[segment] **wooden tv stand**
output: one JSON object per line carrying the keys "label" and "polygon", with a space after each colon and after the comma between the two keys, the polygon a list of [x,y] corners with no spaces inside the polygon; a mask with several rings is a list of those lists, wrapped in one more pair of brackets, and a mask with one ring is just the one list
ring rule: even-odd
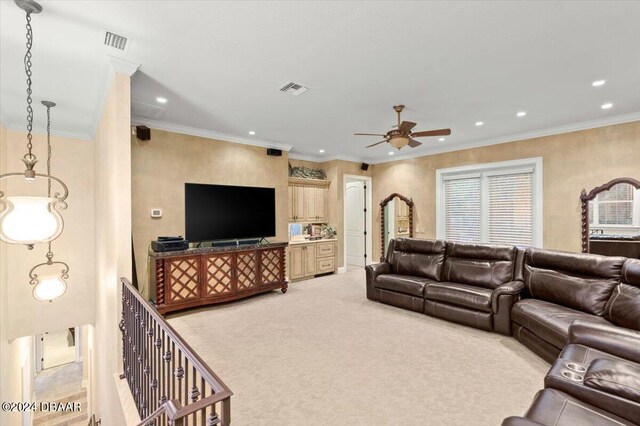
{"label": "wooden tv stand", "polygon": [[155,301],[157,311],[162,314],[174,311],[199,306],[220,303],[243,298],[279,288],[284,294],[287,290],[288,284],[285,277],[285,250],[288,243],[276,243],[215,247],[195,248],[172,252],[149,252],[152,266],[151,281],[151,299]]}

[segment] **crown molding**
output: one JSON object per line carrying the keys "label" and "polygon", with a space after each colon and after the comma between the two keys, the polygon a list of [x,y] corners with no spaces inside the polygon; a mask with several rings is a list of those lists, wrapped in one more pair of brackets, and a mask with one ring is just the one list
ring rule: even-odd
{"label": "crown molding", "polygon": [[327,156],[318,156],[308,155],[296,153],[289,153],[288,158],[298,160],[315,162],[322,163],[336,160],[352,162],[358,163],[367,162],[361,158],[355,157],[338,155],[326,157]]}
{"label": "crown molding", "polygon": [[[87,141],[94,141],[90,134],[71,132],[62,131],[51,129],[51,136],[56,137],[66,138]],[[14,131],[27,132],[26,126],[18,125],[9,125],[3,124],[6,130]],[[32,134],[37,134],[46,135],[47,131],[46,127],[38,126],[34,126],[32,130]]]}
{"label": "crown molding", "polygon": [[268,148],[274,148],[289,152],[293,146],[260,139],[248,139],[229,134],[214,131],[210,130],[180,125],[178,124],[132,116],[131,121],[131,125],[144,125],[154,129],[195,136],[213,139],[246,145]]}
{"label": "crown molding", "polygon": [[640,121],[640,111],[632,113],[560,126],[498,137],[480,140],[475,142],[452,145],[433,148],[413,154],[408,154],[377,160],[373,160],[367,161],[371,164],[379,164],[416,158],[431,155],[475,148],[532,139],[597,128],[637,121]]}
{"label": "crown molding", "polygon": [[128,61],[114,56],[108,55],[113,71],[122,74],[126,75],[130,77],[138,70],[141,64]]}

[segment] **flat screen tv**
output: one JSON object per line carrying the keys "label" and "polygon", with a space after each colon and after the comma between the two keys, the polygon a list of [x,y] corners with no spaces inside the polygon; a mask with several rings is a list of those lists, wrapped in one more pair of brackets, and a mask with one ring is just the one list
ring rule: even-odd
{"label": "flat screen tv", "polygon": [[186,239],[193,242],[258,238],[275,236],[275,188],[267,188],[185,183],[185,223]]}

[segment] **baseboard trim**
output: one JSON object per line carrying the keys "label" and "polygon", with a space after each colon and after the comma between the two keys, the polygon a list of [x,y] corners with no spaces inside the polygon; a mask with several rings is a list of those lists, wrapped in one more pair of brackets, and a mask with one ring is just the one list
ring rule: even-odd
{"label": "baseboard trim", "polygon": [[337,270],[337,274],[343,274],[347,272],[347,268],[344,266],[342,267],[338,267]]}

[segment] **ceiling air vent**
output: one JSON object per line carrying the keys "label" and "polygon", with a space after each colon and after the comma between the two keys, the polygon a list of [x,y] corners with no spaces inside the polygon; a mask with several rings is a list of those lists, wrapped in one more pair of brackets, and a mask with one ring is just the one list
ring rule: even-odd
{"label": "ceiling air vent", "polygon": [[288,93],[294,96],[298,96],[309,90],[308,88],[301,85],[300,84],[290,81],[281,86],[279,90],[285,93]]}
{"label": "ceiling air vent", "polygon": [[103,30],[103,42],[105,46],[113,48],[119,50],[123,52],[127,51],[130,43],[130,38],[125,36],[114,33],[107,30]]}

